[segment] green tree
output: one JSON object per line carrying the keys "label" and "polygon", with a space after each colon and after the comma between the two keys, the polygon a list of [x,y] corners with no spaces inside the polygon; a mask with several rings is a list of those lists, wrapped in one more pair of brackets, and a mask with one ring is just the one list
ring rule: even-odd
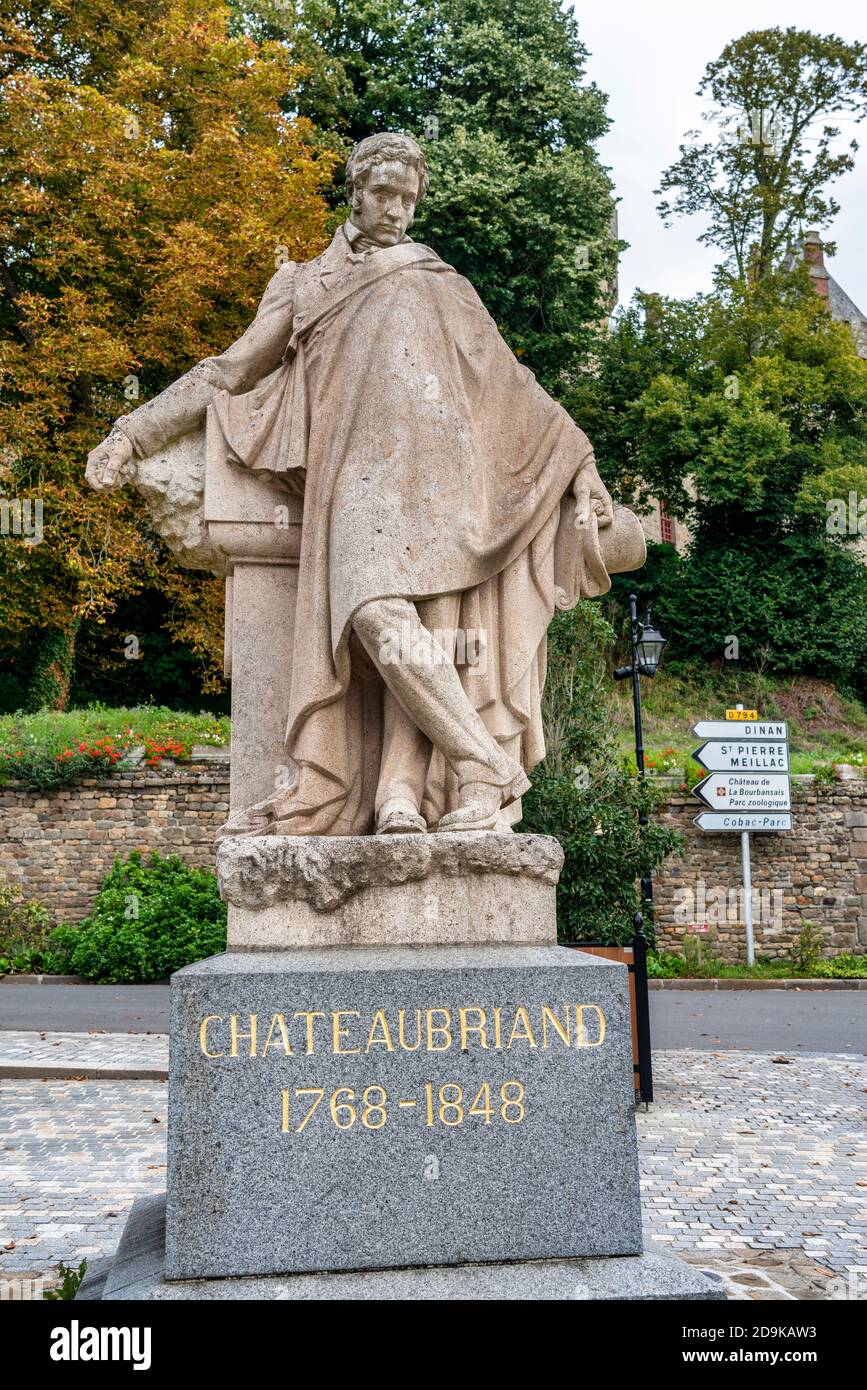
{"label": "green tree", "polygon": [[663,173],[658,194],[666,195],[658,207],[664,218],[705,214],[709,223],[698,239],[723,250],[725,267],[740,279],[768,276],[778,267],[795,235],[804,225],[821,227],[832,220],[840,206],[825,192],[827,185],[854,167],[855,139],[840,149],[838,117],[860,122],[867,113],[867,46],[792,28],[752,31],[727,45],[718,59],[708,65],[697,92],[712,101],[709,118],[717,133],[709,140],[692,130],[680,148],[678,160]]}
{"label": "green tree", "polygon": [[679,304],[655,299],[626,313],[600,351],[600,373],[577,386],[569,404],[608,423],[596,441],[602,472],[620,494],[661,496],[671,512],[689,521],[693,533],[689,554],[636,579],[645,597],[655,598],[660,618],[674,642],[672,655],[721,659],[730,636],[738,637],[740,660],[752,662],[761,655],[771,671],[817,673],[863,692],[867,689],[867,571],[854,551],[865,526],[835,525],[844,498],[867,495],[867,363],[859,357],[847,326],[833,321],[802,270],[792,274],[780,272],[750,284],[735,281],[719,294]]}
{"label": "green tree", "polygon": [[595,327],[607,310],[606,285],[613,282],[618,244],[610,234],[614,205],[611,183],[593,146],[608,127],[604,96],[585,76],[586,53],[574,19],[553,0],[303,0],[292,12],[275,0],[236,6],[237,23],[255,33],[284,34],[294,53],[305,55],[306,74],[290,102],[320,128],[338,131],[345,146],[380,129],[403,129],[420,140],[431,167],[431,188],[411,231],[471,280],[512,348],[549,390],[558,393],[592,345]]}

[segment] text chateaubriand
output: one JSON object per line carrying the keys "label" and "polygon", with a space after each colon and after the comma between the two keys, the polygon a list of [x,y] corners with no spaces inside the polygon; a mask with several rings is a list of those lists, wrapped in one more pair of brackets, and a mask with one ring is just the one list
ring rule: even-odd
{"label": "text chateaubriand", "polygon": [[549,1005],[485,1008],[478,1006],[363,1011],[350,1009],[327,1011],[304,1010],[260,1016],[254,1013],[204,1016],[199,1026],[200,1051],[207,1058],[289,1056],[329,1053],[335,1055],[375,1054],[423,1051],[430,1053],[477,1050],[543,1049],[566,1047],[589,1048],[602,1046],[606,1031],[605,1014],[597,1004]]}

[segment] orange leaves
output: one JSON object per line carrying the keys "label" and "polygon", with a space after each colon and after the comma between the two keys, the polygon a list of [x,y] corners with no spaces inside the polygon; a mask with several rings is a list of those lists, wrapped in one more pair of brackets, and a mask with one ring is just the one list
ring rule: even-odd
{"label": "orange leaves", "polygon": [[96,494],[84,483],[85,454],[106,434],[115,418],[154,395],[198,360],[224,350],[247,326],[274,268],[278,244],[295,260],[314,256],[327,244],[330,214],[325,196],[337,156],[318,142],[310,123],[283,115],[299,72],[285,46],[229,32],[229,7],[209,0],[170,0],[166,7],[126,0],[59,0],[47,25],[42,6],[22,4],[16,25],[0,19],[0,137],[4,154],[0,208],[0,257],[10,280],[0,286],[0,451],[5,459],[0,495],[43,498],[46,540],[30,547],[16,541],[0,546],[0,599],[20,628],[57,622],[60,611],[102,619],[120,599],[155,581],[174,597],[177,639],[191,644],[215,680],[221,661],[220,587],[178,569],[150,530],[145,510],[134,493]]}

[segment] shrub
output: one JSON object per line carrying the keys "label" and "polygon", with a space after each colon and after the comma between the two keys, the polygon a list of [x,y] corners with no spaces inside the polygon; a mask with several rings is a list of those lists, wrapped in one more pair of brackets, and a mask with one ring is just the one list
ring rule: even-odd
{"label": "shrub", "polygon": [[832,959],[822,959],[815,962],[812,968],[812,974],[817,977],[824,978],[867,978],[867,955],[857,956],[850,954],[842,954]]}
{"label": "shrub", "polygon": [[176,855],[164,858],[154,851],[146,862],[136,850],[124,861],[118,858],[102,883],[89,915],[79,926],[58,928],[53,937],[57,945],[69,953],[72,972],[106,982],[141,982],[165,978],[183,966],[226,950],[226,907],[220,900],[215,877],[209,870],[188,867]]}
{"label": "shrub", "polygon": [[67,963],[66,956],[53,940],[54,922],[49,912],[36,902],[24,903],[19,889],[0,881],[0,974],[19,973],[64,973]]}
{"label": "shrub", "polygon": [[83,1259],[76,1269],[61,1262],[56,1267],[56,1273],[60,1283],[54,1288],[43,1292],[42,1296],[43,1300],[54,1301],[74,1301],[86,1273],[88,1265],[87,1259]]}
{"label": "shrub", "polygon": [[20,781],[40,792],[76,783],[88,778],[103,778],[122,755],[110,738],[91,744],[83,740],[71,747],[66,747],[58,752],[42,747],[12,750],[0,750],[0,782]]}
{"label": "shrub", "polygon": [[802,926],[797,938],[790,949],[790,955],[793,966],[799,972],[810,973],[821,958],[825,935],[822,929],[809,921],[805,921]]}
{"label": "shrub", "polygon": [[[655,869],[683,843],[678,833],[651,821],[642,834],[638,821],[641,811],[650,816],[665,794],[622,767],[605,691],[606,658],[613,645],[613,632],[597,606],[582,601],[572,612],[556,614],[549,630],[549,668],[543,703],[547,758],[534,773],[532,790],[524,797],[521,830],[553,835],[561,842],[566,856],[557,891],[558,936],[563,942],[596,941],[613,945],[629,944],[634,934],[633,917],[640,904],[638,880]],[[646,923],[646,934],[652,942],[652,922]]]}

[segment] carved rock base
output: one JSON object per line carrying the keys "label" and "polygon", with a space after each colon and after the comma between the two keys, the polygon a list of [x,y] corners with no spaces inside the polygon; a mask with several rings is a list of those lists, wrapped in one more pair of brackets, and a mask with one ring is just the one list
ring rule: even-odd
{"label": "carved rock base", "polygon": [[372,837],[241,837],[221,842],[216,856],[221,894],[229,905],[229,950],[278,950],[297,947],[514,944],[554,944],[556,940],[556,886],[563,859],[562,847],[551,836],[485,833],[431,834]]}

